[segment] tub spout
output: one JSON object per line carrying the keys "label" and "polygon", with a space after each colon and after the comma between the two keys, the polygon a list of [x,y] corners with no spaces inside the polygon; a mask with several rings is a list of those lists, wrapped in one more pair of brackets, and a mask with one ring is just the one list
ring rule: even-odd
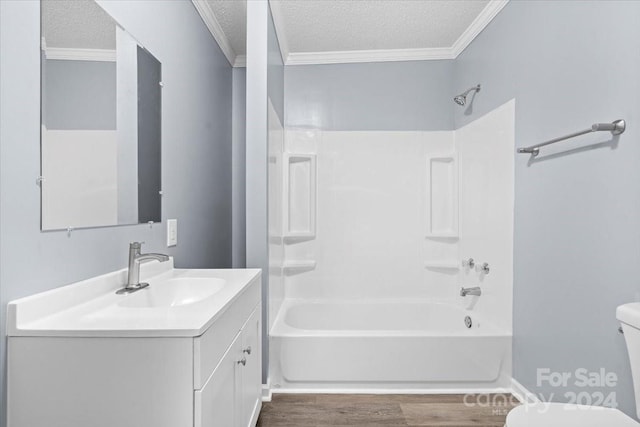
{"label": "tub spout", "polygon": [[460,296],[464,297],[469,295],[476,296],[480,296],[481,294],[481,288],[479,287],[474,287],[466,288],[462,287],[460,291]]}

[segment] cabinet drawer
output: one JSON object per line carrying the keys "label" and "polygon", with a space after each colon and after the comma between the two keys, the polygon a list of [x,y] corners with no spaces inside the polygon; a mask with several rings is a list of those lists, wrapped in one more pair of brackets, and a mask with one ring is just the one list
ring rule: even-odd
{"label": "cabinet drawer", "polygon": [[259,275],[244,291],[212,325],[204,334],[194,339],[194,390],[201,389],[220,361],[228,348],[261,299],[261,283]]}

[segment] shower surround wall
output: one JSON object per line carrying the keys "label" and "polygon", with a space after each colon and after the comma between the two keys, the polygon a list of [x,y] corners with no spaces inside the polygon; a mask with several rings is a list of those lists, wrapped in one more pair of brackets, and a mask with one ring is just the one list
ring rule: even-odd
{"label": "shower surround wall", "polygon": [[474,258],[477,268],[486,262],[489,266],[489,273],[485,274],[466,268],[461,271],[460,284],[466,287],[481,286],[482,294],[473,310],[483,314],[488,321],[512,333],[512,309],[514,276],[513,267],[514,200],[514,141],[516,100],[511,100],[482,116],[478,114],[476,119],[455,131],[459,165],[460,201],[460,231],[459,254],[462,259]]}
{"label": "shower surround wall", "polygon": [[[514,102],[508,103],[458,131],[354,131],[289,128],[285,133],[282,206],[286,216],[295,214],[307,221],[314,233],[286,235],[287,223],[284,219],[282,268],[285,287],[285,301],[271,330],[271,381],[274,389],[489,389],[511,385],[511,314],[513,201],[513,152]],[[461,269],[462,254],[492,264],[490,275]],[[386,355],[398,352],[419,353],[424,363],[403,371],[401,360]],[[285,159],[312,159],[317,164],[293,173]],[[480,298],[459,296],[460,286],[482,286],[484,294]],[[464,314],[470,315],[476,322],[471,330],[464,329]],[[389,312],[398,313],[387,322],[374,322]],[[302,312],[316,313],[314,322],[300,318]],[[455,366],[476,366],[466,373]],[[294,186],[285,176],[300,181]],[[440,351],[445,342],[450,352]],[[475,361],[464,359],[473,353]],[[363,357],[369,360],[368,364],[360,364]]]}
{"label": "shower surround wall", "polygon": [[269,270],[268,274],[269,286],[269,303],[267,309],[267,323],[265,327],[267,331],[271,328],[274,319],[284,300],[284,282],[282,265],[284,261],[284,246],[282,236],[283,222],[282,202],[283,192],[282,188],[283,170],[283,159],[284,129],[281,121],[271,100],[269,98],[267,115],[268,129],[268,226],[269,252]]}
{"label": "shower surround wall", "polygon": [[[287,298],[304,299],[357,299],[447,297],[455,288],[455,276],[425,269],[425,260],[434,256],[424,254],[431,243],[425,237],[427,159],[431,156],[440,156],[455,152],[453,132],[377,132],[371,131],[353,132],[339,131],[315,132],[315,153],[303,146],[299,132],[287,132],[287,151],[296,154],[317,154],[317,237],[312,240],[292,243],[285,246],[285,261],[314,261],[318,264],[312,271],[298,273],[292,270],[285,282]],[[454,246],[446,259],[458,260]]]}

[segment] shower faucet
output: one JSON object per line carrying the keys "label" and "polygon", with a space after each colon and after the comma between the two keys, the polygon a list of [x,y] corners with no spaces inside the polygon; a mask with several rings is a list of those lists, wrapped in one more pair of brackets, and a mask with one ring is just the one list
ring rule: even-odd
{"label": "shower faucet", "polygon": [[464,297],[469,295],[476,296],[480,296],[481,294],[481,288],[479,287],[474,287],[466,288],[462,287],[460,291],[460,296]]}

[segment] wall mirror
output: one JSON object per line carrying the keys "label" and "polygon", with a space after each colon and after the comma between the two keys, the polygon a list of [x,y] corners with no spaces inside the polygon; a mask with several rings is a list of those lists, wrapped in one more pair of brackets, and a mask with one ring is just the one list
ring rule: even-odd
{"label": "wall mirror", "polygon": [[41,178],[41,228],[46,230],[161,222],[161,63],[93,0],[41,0]]}

